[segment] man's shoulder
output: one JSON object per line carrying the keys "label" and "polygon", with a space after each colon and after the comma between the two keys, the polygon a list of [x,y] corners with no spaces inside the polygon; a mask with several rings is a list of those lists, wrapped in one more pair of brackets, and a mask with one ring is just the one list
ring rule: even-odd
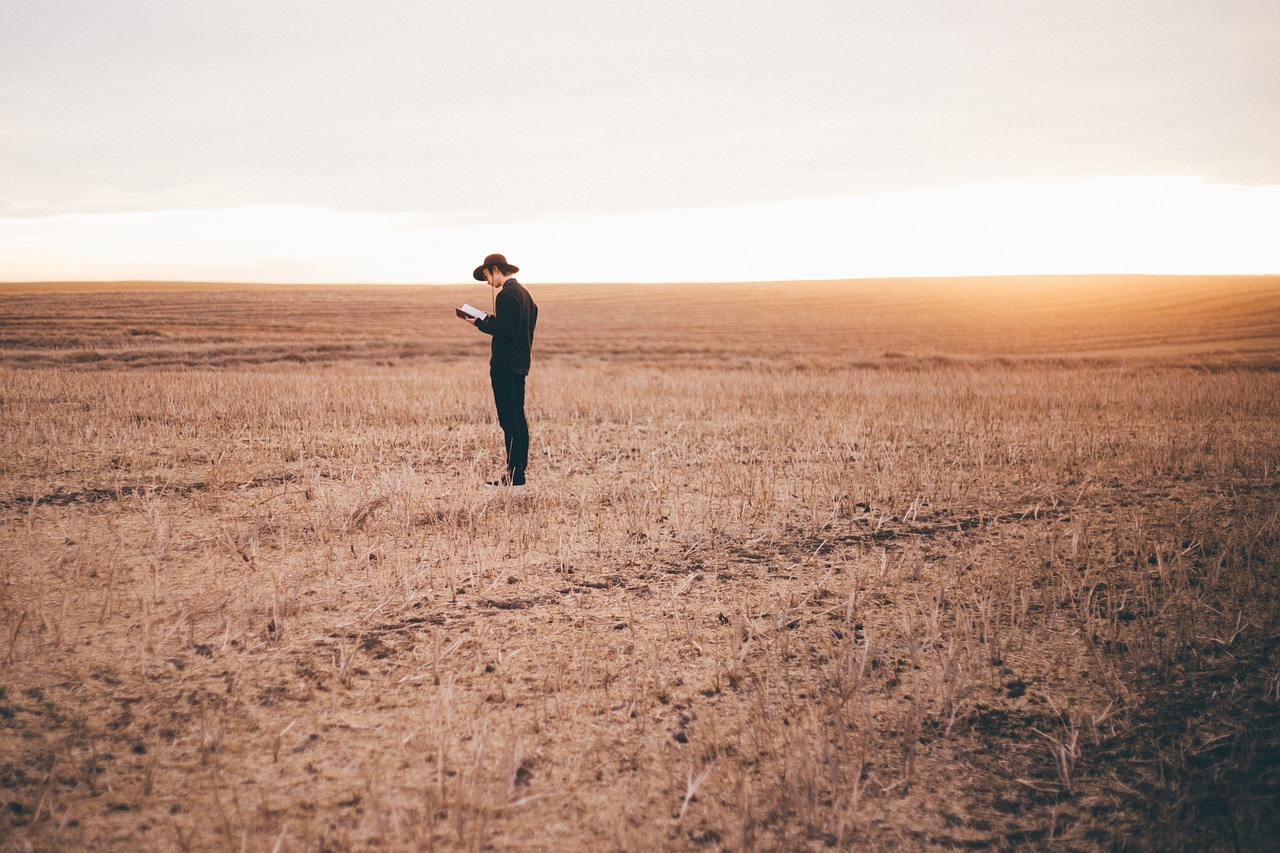
{"label": "man's shoulder", "polygon": [[500,298],[505,296],[509,299],[512,299],[529,304],[533,302],[532,297],[528,290],[522,284],[517,281],[512,281],[509,287],[504,287],[499,293]]}

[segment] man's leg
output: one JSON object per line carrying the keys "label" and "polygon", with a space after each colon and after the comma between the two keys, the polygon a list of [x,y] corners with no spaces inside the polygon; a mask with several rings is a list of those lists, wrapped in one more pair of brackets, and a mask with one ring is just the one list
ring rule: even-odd
{"label": "man's leg", "polygon": [[506,454],[507,478],[514,485],[524,484],[525,468],[527,464],[528,434],[523,409],[525,376],[509,371],[498,369],[491,371],[491,380],[499,423],[503,431]]}
{"label": "man's leg", "polygon": [[512,397],[514,420],[514,432],[509,459],[509,466],[513,483],[524,484],[528,461],[529,443],[529,430],[524,408],[525,388],[525,376],[516,374],[516,387]]}

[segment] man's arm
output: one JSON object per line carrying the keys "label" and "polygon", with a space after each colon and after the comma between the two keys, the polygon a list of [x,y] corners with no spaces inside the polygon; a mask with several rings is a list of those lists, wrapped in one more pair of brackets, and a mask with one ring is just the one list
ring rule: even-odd
{"label": "man's arm", "polygon": [[517,328],[519,308],[514,297],[504,292],[498,292],[495,303],[495,314],[491,314],[482,319],[477,319],[474,324],[478,329],[486,334],[505,339],[513,337]]}

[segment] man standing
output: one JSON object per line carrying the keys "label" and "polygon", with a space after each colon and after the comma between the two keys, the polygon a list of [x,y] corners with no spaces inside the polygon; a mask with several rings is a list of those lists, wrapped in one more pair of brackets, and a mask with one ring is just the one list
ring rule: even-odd
{"label": "man standing", "polygon": [[508,263],[502,254],[490,254],[473,273],[473,277],[498,290],[495,301],[495,313],[478,319],[465,318],[481,331],[492,336],[492,353],[490,363],[490,374],[497,414],[505,439],[507,470],[505,476],[487,484],[493,486],[523,486],[528,462],[529,432],[524,410],[525,382],[531,363],[531,352],[538,309],[529,293],[513,276],[520,269]]}

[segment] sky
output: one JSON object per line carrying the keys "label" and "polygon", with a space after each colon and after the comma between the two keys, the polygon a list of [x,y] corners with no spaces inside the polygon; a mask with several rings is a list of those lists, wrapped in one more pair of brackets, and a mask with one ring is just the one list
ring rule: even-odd
{"label": "sky", "polygon": [[0,280],[172,279],[283,282],[463,282],[487,252],[504,252],[528,281],[716,281],[940,275],[1091,273],[1280,273],[1280,7],[1272,0],[1081,0],[1071,3],[964,0],[732,0],[548,0],[196,1],[0,0]]}

